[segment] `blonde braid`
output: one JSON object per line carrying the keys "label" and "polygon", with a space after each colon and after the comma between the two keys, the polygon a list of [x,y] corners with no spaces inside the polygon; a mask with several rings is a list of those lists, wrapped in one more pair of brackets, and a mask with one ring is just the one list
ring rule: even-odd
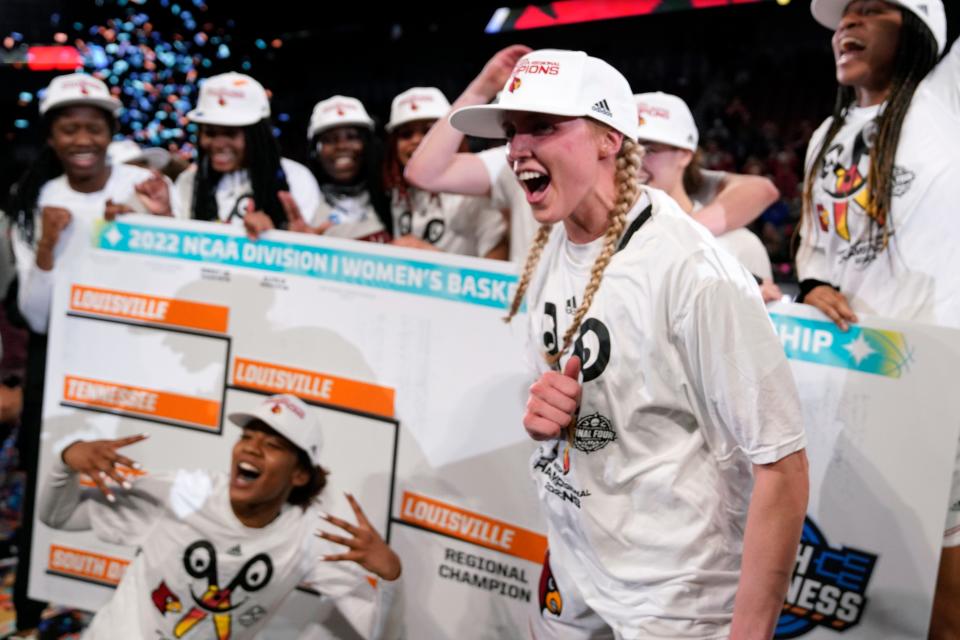
{"label": "blonde braid", "polygon": [[520,279],[509,310],[508,316],[504,318],[504,322],[510,322],[519,310],[533,274],[538,263],[543,250],[549,238],[552,228],[552,224],[542,224],[539,228],[532,245],[528,252]]}
{"label": "blonde braid", "polygon": [[627,215],[639,196],[641,187],[638,176],[643,156],[643,147],[625,137],[616,159],[615,187],[617,192],[615,204],[609,215],[610,224],[604,236],[604,246],[591,268],[591,278],[583,294],[581,302],[574,314],[573,321],[565,333],[562,347],[554,354],[545,356],[549,364],[556,364],[562,355],[571,345],[600,285],[603,273],[616,251],[619,240],[624,230]]}

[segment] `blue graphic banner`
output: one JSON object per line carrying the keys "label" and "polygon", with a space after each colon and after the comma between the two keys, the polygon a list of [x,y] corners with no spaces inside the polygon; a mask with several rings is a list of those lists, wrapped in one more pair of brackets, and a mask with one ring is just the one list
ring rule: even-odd
{"label": "blue graphic banner", "polygon": [[832,322],[771,313],[771,318],[789,359],[809,362],[871,374],[895,378],[899,378],[906,370],[912,354],[902,333],[853,325],[844,333]]}
{"label": "blue graphic banner", "polygon": [[105,224],[99,229],[94,240],[94,246],[102,250],[248,268],[268,272],[316,278],[322,280],[364,286],[507,310],[516,285],[516,275],[440,264],[344,249],[261,239],[254,241],[234,235],[200,230],[144,225],[121,220]]}

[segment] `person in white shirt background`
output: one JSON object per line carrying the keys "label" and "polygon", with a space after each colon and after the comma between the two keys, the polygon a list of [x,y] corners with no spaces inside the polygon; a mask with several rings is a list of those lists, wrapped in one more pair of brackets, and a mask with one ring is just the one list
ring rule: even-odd
{"label": "person in white shirt background", "polygon": [[374,135],[375,124],[360,101],[355,98],[336,95],[315,104],[307,130],[310,166],[320,186],[322,194],[321,209],[311,223],[330,236],[383,243],[391,241],[392,217],[389,200],[382,184],[382,160],[379,142]]}
{"label": "person in white shirt background", "polygon": [[770,638],[782,608],[805,514],[808,483],[798,396],[790,369],[751,275],[665,193],[641,185],[642,148],[637,144],[637,111],[628,82],[615,68],[582,52],[543,50],[524,55],[507,78],[497,104],[462,107],[451,114],[450,125],[472,136],[508,139],[509,160],[539,226],[509,314],[516,314],[528,292],[530,352],[540,376],[531,388],[523,424],[534,439],[544,441],[531,461],[546,517],[550,553],[543,570],[540,606],[530,621],[534,638]]}
{"label": "person in white shirt background", "polygon": [[[955,42],[950,52],[939,60],[946,47],[946,16],[942,0],[812,0],[813,18],[834,31],[832,42],[839,88],[833,113],[812,136],[807,155],[801,242],[796,256],[801,301],[818,308],[843,330],[866,314],[960,328],[960,281],[957,277],[956,253],[960,240],[956,211],[960,196],[960,47]],[[960,638],[960,456],[953,481],[930,633],[930,638]]]}
{"label": "person in white shirt background", "polygon": [[[38,505],[41,521],[54,528],[75,531],[92,529],[103,541],[140,547],[141,551],[126,571],[111,600],[98,611],[83,637],[89,639],[180,637],[240,640],[252,637],[265,627],[285,597],[302,584],[331,599],[357,632],[366,638],[399,638],[403,630],[400,587],[401,561],[370,524],[356,500],[348,494],[356,525],[318,510],[317,499],[326,484],[327,471],[321,467],[322,433],[314,411],[293,395],[278,395],[264,399],[254,411],[229,414],[229,420],[243,431],[233,447],[229,475],[199,470],[147,474],[130,482],[121,470],[140,466],[117,450],[144,440],[145,435],[68,444],[48,478]],[[80,474],[89,477],[98,488],[81,489]],[[339,528],[336,533],[320,528],[324,521]],[[379,578],[376,589],[367,580],[368,574]]]}
{"label": "person in white shirt background", "polygon": [[644,183],[666,192],[689,214],[698,216],[697,220],[716,233],[718,243],[735,257],[757,278],[765,302],[780,300],[782,293],[773,280],[772,266],[765,247],[758,237],[746,228],[726,230],[723,221],[731,217],[748,224],[779,198],[779,192],[769,179],[758,176],[742,175],[701,169],[699,161],[699,131],[687,104],[680,97],[660,92],[635,94],[639,120],[639,142],[645,147],[641,179]]}
{"label": "person in white shirt background", "polygon": [[[169,216],[177,211],[169,179],[142,168],[124,164],[112,165],[107,162],[107,148],[117,129],[117,115],[122,106],[101,80],[78,72],[53,78],[39,106],[47,142],[14,189],[8,213],[13,222],[11,239],[16,265],[17,306],[29,330],[28,356],[18,448],[22,467],[32,479],[36,473],[46,354],[46,336],[55,278],[69,271],[69,263],[78,252],[83,250],[96,221],[130,211]],[[21,559],[14,591],[19,624],[34,626],[39,620],[40,606],[26,598],[34,500],[33,482],[26,482],[21,523],[16,536]]]}
{"label": "person in white shirt background", "polygon": [[270,228],[287,229],[291,220],[289,212],[293,206],[308,221],[317,211],[320,201],[319,187],[308,168],[282,156],[272,129],[269,99],[263,86],[250,76],[231,72],[211,77],[201,82],[196,108],[186,114],[190,121],[200,124],[197,163],[178,177],[176,185],[181,206],[193,219],[218,221],[245,226],[253,237]]}
{"label": "person in white shirt background", "polygon": [[414,248],[429,249],[493,259],[507,259],[506,223],[501,212],[495,209],[488,198],[425,191],[409,184],[403,176],[404,168],[426,134],[436,121],[448,114],[451,105],[439,89],[432,87],[416,87],[400,93],[392,101],[390,119],[386,127],[387,135],[384,162],[384,186],[390,191],[394,226],[395,244]]}

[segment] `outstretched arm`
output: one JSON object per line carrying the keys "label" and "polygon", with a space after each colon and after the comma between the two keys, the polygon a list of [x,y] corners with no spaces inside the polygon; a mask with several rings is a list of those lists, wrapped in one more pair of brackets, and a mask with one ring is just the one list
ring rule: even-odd
{"label": "outstretched arm", "polygon": [[[485,196],[490,194],[490,177],[482,160],[470,153],[458,152],[465,135],[452,127],[447,118],[441,118],[431,128],[406,166],[404,176],[412,185],[436,193],[454,193]],[[480,73],[452,105],[452,111],[462,107],[489,103],[503,86],[516,64],[531,49],[522,45],[513,45],[500,51],[489,60]]]}

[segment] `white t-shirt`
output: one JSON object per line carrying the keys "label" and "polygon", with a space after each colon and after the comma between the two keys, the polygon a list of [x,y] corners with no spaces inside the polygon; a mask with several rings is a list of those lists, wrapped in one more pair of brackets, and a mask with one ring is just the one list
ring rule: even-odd
{"label": "white t-shirt", "polygon": [[506,231],[506,223],[500,211],[493,207],[488,198],[446,193],[435,194],[417,188],[409,188],[405,199],[396,188],[392,195],[392,211],[396,236],[412,235],[433,245],[442,251],[464,255],[483,257],[500,243]]}
{"label": "white t-shirt", "polygon": [[506,147],[495,147],[476,154],[485,164],[490,182],[490,199],[495,209],[509,209],[510,220],[509,256],[511,261],[522,265],[539,227],[539,223],[535,220],[523,189],[507,162],[507,154]]}
{"label": "white t-shirt", "polygon": [[[242,169],[222,176],[216,187],[215,196],[220,221],[238,225],[242,225],[243,218],[253,197],[253,190],[248,170]],[[314,219],[321,200],[320,191],[315,178],[308,168],[301,164],[286,158],[281,158],[280,163],[285,175],[291,196],[296,203],[304,220],[309,223]],[[194,183],[198,166],[193,165],[177,177],[176,186],[178,200],[183,211],[190,213],[190,217],[194,217],[192,212]]]}
{"label": "white t-shirt", "polygon": [[[814,220],[807,216],[803,222],[797,264],[800,280],[817,279],[834,285],[846,296],[855,312],[960,328],[960,281],[956,267],[956,247],[960,246],[960,227],[957,223],[957,204],[960,200],[960,112],[947,106],[938,83],[956,78],[960,55],[954,51],[940,63],[948,66],[925,79],[917,89],[903,125],[895,159],[893,199],[889,219],[872,227],[866,210],[870,162],[870,146],[877,131],[874,121],[882,105],[850,109],[843,127],[831,143],[822,168],[818,166],[813,189]],[[812,136],[807,155],[808,170],[831,122],[829,117]],[[888,247],[883,246],[882,227],[888,228]]]}
{"label": "white t-shirt", "polygon": [[[951,50],[918,87],[903,123],[895,159],[893,196],[890,215],[883,226],[888,227],[888,246],[883,245],[882,225],[870,226],[866,207],[870,164],[869,151],[876,133],[875,119],[883,105],[849,109],[845,123],[831,143],[822,167],[818,167],[813,188],[814,221],[806,215],[801,228],[801,243],[796,258],[799,278],[828,282],[843,292],[855,312],[956,328],[960,328],[960,279],[956,267],[956,249],[960,244],[960,227],[957,223],[957,210],[960,194],[960,82],[960,49],[955,42]],[[958,448],[944,541],[945,546],[960,546],[960,452]],[[806,162],[807,172],[832,121],[829,117],[814,133],[809,144]]]}
{"label": "white t-shirt", "polygon": [[[774,462],[805,447],[798,395],[788,362],[766,312],[754,279],[664,192],[647,188],[629,215],[620,251],[612,257],[579,332],[583,387],[574,446],[561,439],[543,443],[532,457],[532,469],[546,513],[551,557],[575,581],[588,605],[623,638],[727,638],[739,576],[744,528],[753,484],[752,465]],[[542,256],[528,301],[531,348],[541,373],[547,369],[541,354],[556,350],[590,278],[590,269],[603,244],[603,238],[583,246],[570,243],[561,225],[556,226]],[[652,203],[652,216],[638,228],[645,209]]]}
{"label": "white t-shirt", "polygon": [[328,236],[381,243],[388,243],[392,238],[389,230],[384,227],[373,205],[369,191],[363,190],[356,194],[336,194],[328,193],[326,198],[322,199],[315,220],[314,225],[329,220],[334,224],[324,233]]}
{"label": "white t-shirt", "polygon": [[366,573],[354,563],[324,562],[321,556],[342,553],[342,549],[314,535],[323,522],[317,510],[286,505],[275,520],[263,528],[249,528],[236,519],[229,501],[229,478],[224,474],[213,475],[201,470],[142,477],[134,482],[133,490],[116,492],[116,504],[107,503],[98,490],[80,490],[76,474],[60,462],[52,471],[38,507],[41,520],[51,526],[74,530],[91,528],[100,539],[115,544],[137,546],[141,551],[129,566],[112,599],[98,612],[83,637],[88,640],[124,638],[163,638],[218,639],[217,628],[231,629],[226,636],[235,640],[252,637],[263,628],[289,593],[300,584],[334,600],[339,610],[364,637],[396,637],[400,632],[399,612],[394,609],[399,583],[380,580],[376,589],[369,584]]}
{"label": "white t-shirt", "polygon": [[[122,164],[111,167],[110,177],[102,190],[94,193],[83,193],[72,190],[65,174],[50,180],[40,190],[34,227],[35,242],[41,238],[41,212],[43,207],[61,207],[69,210],[72,216],[70,224],[62,231],[54,250],[54,267],[48,272],[37,267],[35,245],[27,242],[15,228],[12,233],[12,242],[19,282],[18,301],[21,313],[34,333],[46,333],[48,324],[53,287],[58,274],[69,272],[69,264],[81,250],[88,247],[95,222],[102,219],[107,200],[126,205],[139,213],[148,212],[135,193],[135,186],[152,177],[151,171],[132,165]],[[180,209],[173,191],[173,184],[167,179],[174,215],[179,215]]]}
{"label": "white t-shirt", "polygon": [[[773,273],[769,255],[764,245],[754,233],[745,228],[737,228],[716,237],[718,244],[736,258],[754,275],[764,280],[773,281]],[[725,177],[726,172],[707,170],[700,170],[703,177],[703,184],[700,190],[693,194],[689,194],[693,204],[693,212],[698,211],[715,199]]]}

